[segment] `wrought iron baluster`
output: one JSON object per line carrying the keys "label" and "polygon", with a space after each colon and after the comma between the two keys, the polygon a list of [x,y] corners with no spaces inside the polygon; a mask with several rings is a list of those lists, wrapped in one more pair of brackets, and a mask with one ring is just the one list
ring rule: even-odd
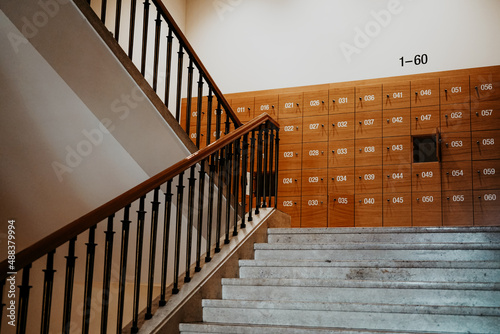
{"label": "wrought iron baluster", "polygon": [[115,39],[118,43],[119,39],[120,26],[121,16],[121,10],[122,0],[117,0],[116,4],[115,21]]}
{"label": "wrought iron baluster", "polygon": [[269,121],[268,127],[269,126],[270,137],[269,142],[269,154],[268,185],[268,198],[267,203],[270,208],[271,206],[272,190],[275,182],[274,177],[273,169],[274,147],[274,132],[272,126]]}
{"label": "wrought iron baluster", "polygon": [[166,73],[165,82],[165,95],[164,102],[168,109],[169,104],[170,92],[171,68],[172,67],[171,63],[172,53],[172,39],[173,41],[172,30],[169,24],[169,28],[167,38],[167,47],[166,64],[166,68],[165,75]]}
{"label": "wrought iron baluster", "polygon": [[87,245],[86,260],[85,278],[84,299],[83,317],[82,326],[82,333],[88,334],[89,332],[90,317],[91,307],[92,291],[95,257],[95,248],[97,244],[95,242],[95,235],[96,225],[89,228],[89,237]]}
{"label": "wrought iron baluster", "polygon": [[193,68],[194,70],[192,58],[189,59],[188,74],[187,92],[186,109],[186,122],[185,120],[186,127],[186,131],[189,135],[191,125],[190,123],[192,115],[192,96],[193,74]]}
{"label": "wrought iron baluster", "polygon": [[150,242],[149,259],[148,279],[147,302],[147,306],[146,310],[145,319],[152,319],[152,308],[153,288],[155,269],[156,248],[157,234],[158,218],[159,204],[160,206],[159,197],[159,193],[160,187],[154,189],[152,205]]}
{"label": "wrought iron baluster", "polygon": [[115,214],[113,214],[108,217],[107,226],[107,230],[103,233],[105,233],[105,247],[104,262],[103,285],[102,296],[101,319],[101,333],[106,333],[108,324],[109,299],[110,293],[110,286],[112,266],[113,252],[113,243],[115,231],[114,233],[113,228],[113,221]]}
{"label": "wrought iron baluster", "polygon": [[[217,141],[220,137],[221,131],[221,113],[222,109],[221,108],[221,104],[219,100],[218,99],[218,104],[216,112],[216,134],[215,136]],[[220,188],[220,183],[219,186]]]}
{"label": "wrought iron baluster", "polygon": [[245,218],[246,210],[246,202],[247,170],[248,140],[248,134],[243,135],[242,152],[242,156],[241,179],[241,229],[246,228]]}
{"label": "wrought iron baluster", "polygon": [[68,256],[66,256],[66,267],[65,282],[63,316],[62,333],[66,334],[70,333],[71,317],[71,311],[73,291],[74,278],[75,264],[77,257],[75,257],[75,247],[76,237],[69,241]]}
{"label": "wrought iron baluster", "polygon": [[103,24],[105,24],[106,16],[107,0],[101,0],[101,20]]}
{"label": "wrought iron baluster", "polygon": [[203,222],[203,209],[204,203],[205,181],[205,165],[208,161],[206,159],[200,162],[199,181],[198,204],[197,220],[198,218],[197,227],[196,260],[195,272],[201,271],[201,250]]}
{"label": "wrought iron baluster", "polygon": [[137,0],[132,0],[131,3],[130,21],[129,28],[130,26],[129,39],[129,46],[128,55],[131,60],[132,60],[133,54],[134,41],[135,27],[135,20],[136,12]]}
{"label": "wrought iron baluster", "polygon": [[196,180],[195,175],[195,166],[190,167],[190,173],[188,189],[188,217],[187,232],[186,255],[186,271],[185,275],[184,282],[190,282],[191,279],[190,274],[191,259],[192,245],[193,223],[194,217],[194,193]]}
{"label": "wrought iron baluster", "polygon": [[274,173],[275,187],[275,194],[274,192],[275,197],[275,201],[274,205],[276,209],[277,208],[278,198],[278,188],[279,160],[279,140],[280,142],[279,135],[279,128],[276,128],[275,147],[275,169]]}
{"label": "wrought iron baluster", "polygon": [[41,326],[41,334],[49,334],[51,309],[53,286],[55,269],[54,271],[54,257],[55,249],[47,254],[46,270],[44,268],[44,282],[42,307]]}
{"label": "wrought iron baluster", "polygon": [[211,134],[212,110],[212,105],[213,99],[212,90],[210,86],[209,88],[209,92],[207,100],[207,132],[206,145],[208,146],[211,142]]}
{"label": "wrought iron baluster", "polygon": [[239,194],[239,185],[240,165],[241,167],[240,160],[240,139],[237,139],[234,143],[234,150],[233,169],[232,173],[233,177],[233,218],[234,222],[233,227],[233,236],[238,236],[238,212],[239,212],[238,208],[239,202],[238,204]]}
{"label": "wrought iron baluster", "polygon": [[233,148],[233,144],[231,143],[227,145],[226,154],[226,164],[224,168],[224,173],[226,177],[226,213],[225,236],[224,243],[228,245],[230,241],[229,236],[230,231],[230,227],[231,197],[231,182],[232,158],[233,154],[232,152]]}
{"label": "wrought iron baluster", "polygon": [[199,73],[198,88],[197,109],[197,113],[196,134],[196,147],[200,149],[201,138],[202,134],[201,133],[201,115],[205,113],[202,109],[203,87],[203,81],[202,74],[200,71]]}
{"label": "wrought iron baluster", "polygon": [[179,291],[178,282],[179,275],[180,257],[180,244],[182,221],[182,214],[183,196],[184,188],[183,183],[184,171],[178,175],[177,198],[176,226],[175,248],[174,265],[174,275],[173,288],[172,293],[176,295]]}
{"label": "wrought iron baluster", "polygon": [[155,40],[154,53],[153,74],[153,87],[152,87],[155,92],[157,92],[157,88],[159,60],[160,37],[161,29],[161,14],[159,10],[157,8],[157,16],[155,20]]}
{"label": "wrought iron baluster", "polygon": [[129,230],[130,225],[129,214],[131,203],[124,207],[124,217],[122,221],[121,245],[120,258],[119,286],[118,301],[117,324],[117,332],[118,334],[122,333],[124,310],[125,291],[126,281],[127,262],[128,254]]}
{"label": "wrought iron baluster", "polygon": [[225,154],[226,148],[223,147],[219,152],[218,171],[218,185],[217,189],[218,193],[217,212],[217,217],[216,240],[216,246],[214,252],[216,253],[220,252],[220,243],[222,223],[222,215],[223,185],[224,177],[223,179],[224,172],[225,158]]}
{"label": "wrought iron baluster", "polygon": [[170,228],[171,215],[172,193],[171,188],[172,180],[167,180],[167,188],[165,194],[164,225],[163,241],[162,256],[162,264],[161,285],[161,289],[159,305],[162,306],[166,305],[166,285],[167,279],[168,257],[169,242]]}
{"label": "wrought iron baluster", "polygon": [[261,207],[261,201],[262,183],[261,185],[262,179],[262,157],[263,151],[262,134],[262,126],[259,126],[258,132],[257,145],[257,164],[256,187],[256,202],[255,215],[259,214],[259,210]]}
{"label": "wrought iron baluster", "polygon": [[[179,121],[180,123],[181,102],[181,95],[182,81],[183,59],[183,54],[184,56],[183,48],[182,44],[179,43],[178,60],[177,81],[177,87],[176,108],[176,112],[175,117],[178,123]],[[190,129],[186,129],[187,132]],[[189,120],[189,114],[188,116],[187,114],[188,118]]]}
{"label": "wrought iron baluster", "polygon": [[29,285],[29,276],[31,265],[31,263],[23,268],[22,279],[21,285],[19,287],[19,304],[18,309],[19,311],[17,324],[16,333],[22,334],[26,333],[26,328],[28,316],[29,296],[30,290],[32,286]]}
{"label": "wrought iron baluster", "polygon": [[139,205],[139,209],[137,212],[138,216],[137,221],[136,250],[135,262],[134,281],[133,311],[132,318],[132,324],[131,331],[134,333],[138,332],[138,322],[139,306],[142,264],[142,257],[144,233],[145,213],[146,215],[145,206],[145,195],[140,198]]}
{"label": "wrought iron baluster", "polygon": [[141,64],[141,73],[144,77],[145,75],[146,59],[147,48],[148,32],[149,14],[150,0],[145,0],[143,4],[144,4],[143,21],[143,28],[142,43]]}
{"label": "wrought iron baluster", "polygon": [[255,150],[255,142],[256,140],[255,135],[255,131],[252,131],[252,134],[250,148],[250,171],[249,198],[249,211],[248,222],[253,221],[252,212],[254,193],[253,185],[254,183],[254,172]]}
{"label": "wrought iron baluster", "polygon": [[262,191],[262,207],[266,209],[267,205],[266,199],[267,193],[269,180],[268,179],[268,173],[267,169],[268,165],[268,155],[269,137],[267,125],[264,125],[264,143],[263,164],[263,173],[262,171],[263,184],[261,189]]}

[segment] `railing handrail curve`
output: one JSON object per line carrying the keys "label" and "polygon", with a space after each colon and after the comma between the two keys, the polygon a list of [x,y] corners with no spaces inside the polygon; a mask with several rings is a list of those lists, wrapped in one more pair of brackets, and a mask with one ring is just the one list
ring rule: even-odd
{"label": "railing handrail curve", "polygon": [[162,1],[156,0],[152,0],[152,1],[165,20],[172,28],[173,32],[177,37],[179,41],[189,54],[192,59],[198,70],[202,72],[204,77],[209,83],[211,88],[221,103],[222,107],[227,111],[231,119],[235,123],[235,127],[240,127],[242,123],[234,112],[226,99],[207,70],[189,42],[185,36],[182,31],[168,11]]}
{"label": "railing handrail curve", "polygon": [[[264,113],[248,122],[204,148],[199,150],[168,168],[88,213],[68,224],[16,254],[15,264],[16,272],[77,236],[91,227],[97,224],[116,212],[163,184],[168,180],[173,178],[183,171],[199,163],[222,148],[241,137],[245,134],[257,129],[262,124],[269,121],[279,129],[279,125],[268,113]],[[0,263],[0,281],[8,277],[8,272],[14,272],[9,269],[8,258]]]}

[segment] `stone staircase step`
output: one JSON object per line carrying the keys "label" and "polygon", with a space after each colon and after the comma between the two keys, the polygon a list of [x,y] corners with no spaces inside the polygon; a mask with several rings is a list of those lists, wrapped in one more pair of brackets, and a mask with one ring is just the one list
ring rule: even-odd
{"label": "stone staircase step", "polygon": [[[435,334],[444,333],[444,332],[412,331],[398,331],[376,330],[355,329],[337,328],[298,327],[284,326],[260,325],[245,325],[216,323],[192,323],[188,324],[180,324],[180,329],[181,333],[188,334],[216,333],[225,334],[291,334],[325,334],[329,333],[350,334]],[[459,333],[445,332],[446,334],[461,334]]]}
{"label": "stone staircase step", "polygon": [[395,304],[406,303],[416,305],[434,305],[438,303],[442,305],[465,306],[500,307],[500,283],[458,283],[436,282],[404,282],[372,281],[354,281],[295,279],[222,279],[222,298],[232,300],[302,301],[311,302],[360,303],[368,302],[372,303]]}
{"label": "stone staircase step", "polygon": [[348,244],[319,245],[285,244],[254,244],[255,260],[288,260],[292,259],[297,260],[333,261],[338,260],[387,260],[396,259],[402,261],[445,261],[492,261],[500,259],[500,245],[483,243],[475,244],[405,244],[403,243],[397,244],[348,243]]}
{"label": "stone staircase step", "polygon": [[203,300],[203,321],[211,323],[275,325],[283,326],[334,327],[364,329],[412,331],[430,331],[490,333],[497,333],[500,326],[500,309],[491,307],[473,307],[433,305],[429,306],[355,303],[328,303],[310,302],[266,301]]}
{"label": "stone staircase step", "polygon": [[387,260],[379,261],[375,260],[363,261],[300,261],[268,260],[240,260],[240,278],[274,278],[278,279],[285,278],[307,279],[360,280],[415,281],[426,282],[430,281],[447,282],[500,282],[500,262],[496,261],[399,261]]}
{"label": "stone staircase step", "polygon": [[387,227],[383,228],[317,228],[287,229],[283,228],[277,229],[269,229],[268,243],[291,243],[314,244],[330,244],[350,242],[369,242],[373,243],[377,242],[394,243],[439,243],[500,243],[500,227],[406,227],[402,228],[396,227]]}

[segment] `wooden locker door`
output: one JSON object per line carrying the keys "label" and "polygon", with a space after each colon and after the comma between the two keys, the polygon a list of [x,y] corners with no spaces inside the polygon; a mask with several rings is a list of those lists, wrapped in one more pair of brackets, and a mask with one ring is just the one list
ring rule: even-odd
{"label": "wooden locker door", "polygon": [[434,106],[439,105],[439,79],[438,78],[432,79],[411,80],[411,97],[410,99],[411,103],[411,107]]}
{"label": "wooden locker door", "polygon": [[367,85],[365,86],[356,86],[356,113],[366,111],[382,110],[382,85]]}
{"label": "wooden locker door", "polygon": [[484,226],[493,225],[498,225],[498,220],[500,216],[500,190],[496,189],[496,190],[473,190],[474,206],[474,225]]}
{"label": "wooden locker door", "polygon": [[442,192],[434,191],[428,191],[420,192],[416,191],[412,193],[412,226],[442,226],[441,193]]}
{"label": "wooden locker door", "polygon": [[313,116],[328,115],[328,108],[329,104],[328,97],[328,90],[321,90],[317,91],[304,92],[303,95],[304,106],[303,111],[303,116]]}
{"label": "wooden locker door", "polygon": [[302,117],[303,113],[303,93],[291,93],[289,94],[279,94],[279,107],[278,116],[280,120],[287,118]]}
{"label": "wooden locker door", "polygon": [[301,221],[301,204],[300,206],[301,197],[297,196],[298,197],[279,197],[278,204],[278,210],[282,211],[286,213],[291,216],[291,227],[295,227],[299,228]]}
{"label": "wooden locker door", "polygon": [[452,190],[443,192],[442,204],[443,216],[443,226],[468,226],[473,225],[473,205],[472,190]]}
{"label": "wooden locker door", "polygon": [[440,133],[459,132],[466,132],[470,131],[470,109],[469,104],[453,104],[449,105],[441,105],[441,129]]}
{"label": "wooden locker door", "polygon": [[308,196],[302,196],[302,212],[301,227],[327,227],[328,223],[327,217],[328,209],[327,196],[313,195]]}
{"label": "wooden locker door", "polygon": [[450,104],[465,103],[469,103],[470,99],[469,88],[469,75],[460,75],[462,76],[444,77],[440,78],[440,105]]}
{"label": "wooden locker door", "polygon": [[333,194],[329,196],[328,223],[328,227],[354,227],[354,196],[353,192],[346,192],[344,193],[339,193]]}
{"label": "wooden locker door", "polygon": [[383,130],[383,137],[396,136],[404,136],[410,134],[410,108],[406,108],[404,109],[396,109],[384,110],[382,118]]}
{"label": "wooden locker door", "polygon": [[383,84],[383,95],[382,93],[383,109],[386,110],[393,109],[410,108],[410,81],[404,81],[402,82],[397,82],[393,83]]}
{"label": "wooden locker door", "polygon": [[382,194],[361,194],[355,193],[355,227],[377,227],[382,226]]}
{"label": "wooden locker door", "polygon": [[412,226],[411,201],[411,193],[404,193],[399,192],[395,193],[384,193],[383,198],[383,227]]}
{"label": "wooden locker door", "polygon": [[457,162],[451,161],[453,162],[442,162],[442,191],[457,190],[468,190],[472,189],[472,178],[471,161],[461,161]]}
{"label": "wooden locker door", "polygon": [[472,105],[471,112],[471,129],[474,131],[491,130],[500,129],[500,101],[494,101],[492,102],[478,102]]}
{"label": "wooden locker door", "polygon": [[344,113],[353,113],[355,104],[354,98],[355,92],[354,87],[346,87],[342,88],[334,88],[329,90],[329,114]]}

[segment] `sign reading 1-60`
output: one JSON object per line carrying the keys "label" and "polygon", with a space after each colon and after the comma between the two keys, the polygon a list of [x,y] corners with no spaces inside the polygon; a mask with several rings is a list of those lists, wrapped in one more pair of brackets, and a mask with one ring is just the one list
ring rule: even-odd
{"label": "sign reading 1-60", "polygon": [[427,54],[423,54],[419,55],[416,55],[412,57],[414,58],[407,58],[403,57],[399,58],[400,59],[402,68],[405,64],[423,65],[427,64],[428,60],[428,58]]}

